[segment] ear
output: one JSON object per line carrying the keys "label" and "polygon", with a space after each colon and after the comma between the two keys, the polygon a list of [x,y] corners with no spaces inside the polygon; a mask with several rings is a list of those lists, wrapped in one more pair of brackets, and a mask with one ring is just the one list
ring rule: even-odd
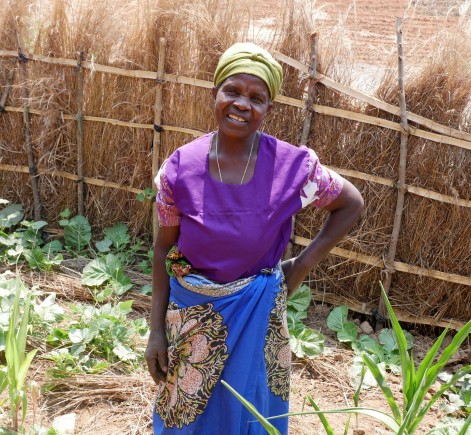
{"label": "ear", "polygon": [[218,89],[217,87],[213,87],[211,91],[212,91],[213,98],[216,99],[216,94],[217,96]]}
{"label": "ear", "polygon": [[273,104],[271,100],[270,100],[268,104],[266,115],[268,115],[272,109],[273,108]]}

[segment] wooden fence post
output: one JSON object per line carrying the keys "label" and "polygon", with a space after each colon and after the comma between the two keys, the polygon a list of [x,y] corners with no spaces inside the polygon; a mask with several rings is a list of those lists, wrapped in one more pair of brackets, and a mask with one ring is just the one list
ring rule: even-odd
{"label": "wooden fence post", "polygon": [[84,215],[84,199],[85,195],[84,182],[84,173],[83,169],[84,163],[83,134],[83,99],[84,77],[84,72],[82,66],[84,52],[82,50],[77,59],[77,113],[76,117],[77,121],[77,174],[78,178],[77,183],[77,207],[78,215]]}
{"label": "wooden fence post", "polygon": [[34,217],[35,221],[41,220],[41,206],[38,183],[38,178],[37,169],[35,163],[34,155],[32,146],[29,110],[29,90],[27,80],[27,74],[26,63],[28,62],[28,58],[22,53],[20,48],[18,52],[19,67],[23,104],[23,118],[24,126],[23,130],[24,136],[24,147],[27,154],[31,187],[32,188],[34,205]]}
{"label": "wooden fence post", "polygon": [[[388,253],[385,259],[385,277],[384,288],[387,295],[391,287],[392,276],[395,271],[394,267],[394,263],[401,226],[406,188],[406,183],[407,148],[409,133],[406,103],[404,85],[404,65],[403,50],[402,27],[402,19],[397,16],[396,23],[398,54],[398,81],[400,93],[401,126],[400,139],[400,156],[397,186],[398,194],[396,206],[392,233]],[[386,318],[387,314],[385,303],[381,296],[378,312],[379,316],[379,327],[383,326],[382,319]]]}
{"label": "wooden fence post", "polygon": [[0,99],[0,113],[4,111],[9,92],[11,88],[16,70],[16,66],[17,60],[16,57],[12,62],[13,66],[8,75],[6,83],[4,89],[3,93]]}
{"label": "wooden fence post", "polygon": [[[159,168],[159,155],[161,142],[162,122],[162,112],[163,108],[162,101],[163,81],[165,65],[165,60],[166,38],[160,38],[159,43],[159,50],[157,71],[154,113],[154,126],[153,139],[152,162],[152,176],[151,185],[153,185],[153,180],[156,175]],[[157,212],[155,207],[153,207],[153,242],[155,243],[159,226]]]}
{"label": "wooden fence post", "polygon": [[[310,133],[313,114],[314,113],[313,106],[317,96],[316,84],[318,80],[316,79],[318,52],[318,33],[316,32],[311,35],[311,56],[309,70],[308,69],[309,75],[308,94],[306,104],[307,113],[304,119],[302,131],[299,145],[307,145]],[[290,241],[286,249],[284,257],[286,259],[290,259],[293,254],[295,231],[296,216],[292,216],[292,227]]]}

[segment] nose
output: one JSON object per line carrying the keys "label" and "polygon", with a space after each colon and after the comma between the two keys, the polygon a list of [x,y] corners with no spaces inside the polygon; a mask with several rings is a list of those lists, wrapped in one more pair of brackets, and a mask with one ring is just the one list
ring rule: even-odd
{"label": "nose", "polygon": [[240,95],[234,100],[233,105],[235,106],[241,111],[250,109],[250,105],[249,100],[248,98],[242,95]]}

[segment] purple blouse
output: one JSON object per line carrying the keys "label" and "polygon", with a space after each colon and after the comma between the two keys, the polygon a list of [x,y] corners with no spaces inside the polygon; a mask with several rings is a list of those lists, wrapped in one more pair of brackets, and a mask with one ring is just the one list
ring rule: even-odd
{"label": "purple blouse", "polygon": [[291,232],[291,217],[303,207],[312,203],[317,207],[327,206],[340,194],[342,187],[342,177],[321,165],[314,151],[303,146],[299,148],[262,133],[256,164],[253,176],[247,183],[240,185],[226,184],[212,178],[209,172],[209,154],[212,132],[199,138],[177,149],[163,164],[155,180],[157,187],[157,208],[161,227],[180,225],[179,248],[192,265],[208,278],[218,282],[229,282],[258,273],[261,269],[274,267],[279,261],[288,243]]}

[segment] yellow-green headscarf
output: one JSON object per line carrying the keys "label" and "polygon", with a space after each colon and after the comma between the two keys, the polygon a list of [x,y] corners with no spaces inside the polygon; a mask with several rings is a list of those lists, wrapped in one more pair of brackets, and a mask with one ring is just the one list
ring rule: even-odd
{"label": "yellow-green headscarf", "polygon": [[252,43],[236,43],[224,52],[219,61],[214,76],[214,85],[218,86],[229,77],[236,74],[248,74],[256,76],[263,80],[267,86],[272,100],[276,97],[281,87],[283,76],[282,69],[279,63],[264,49]]}

